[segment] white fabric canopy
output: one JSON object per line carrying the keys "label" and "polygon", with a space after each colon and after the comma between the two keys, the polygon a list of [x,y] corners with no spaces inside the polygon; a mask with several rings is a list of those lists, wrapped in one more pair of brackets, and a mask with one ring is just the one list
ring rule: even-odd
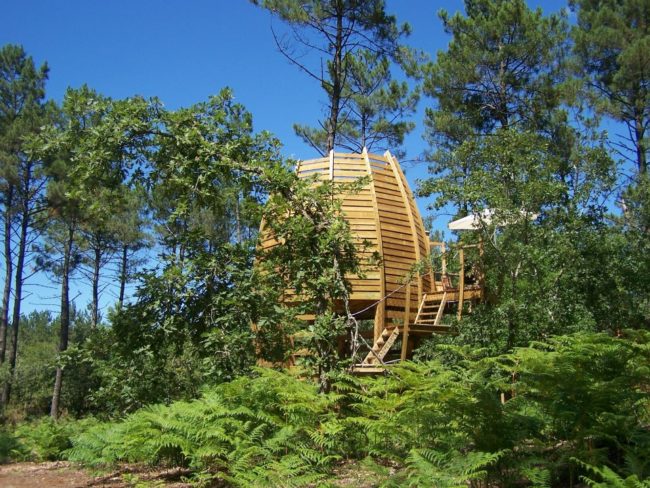
{"label": "white fabric canopy", "polygon": [[[480,228],[482,223],[488,225],[492,223],[493,210],[489,209],[486,209],[479,213],[475,213],[449,223],[448,228],[453,231],[472,230],[476,230]],[[539,214],[526,212],[524,209],[520,211],[521,216],[530,220],[535,220]],[[515,218],[501,223],[497,222],[497,226],[503,226],[519,219]]]}
{"label": "white fabric canopy", "polygon": [[448,228],[453,231],[468,230],[475,230],[480,228],[481,222],[486,224],[490,224],[491,218],[493,212],[489,209],[485,209],[479,214],[471,214],[467,216],[457,220],[453,221],[448,224]]}

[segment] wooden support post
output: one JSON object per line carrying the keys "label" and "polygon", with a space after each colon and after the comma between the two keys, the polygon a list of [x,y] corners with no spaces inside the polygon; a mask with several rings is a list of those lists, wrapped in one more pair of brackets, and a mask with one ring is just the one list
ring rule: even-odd
{"label": "wooden support post", "polygon": [[430,289],[426,292],[435,292],[437,287],[435,281],[435,271],[431,257],[432,257],[432,249],[435,244],[430,239],[429,232],[426,233],[427,241],[429,244],[428,250],[428,254],[427,258],[431,266],[429,274],[430,280]]}
{"label": "wooden support post", "polygon": [[409,333],[410,321],[411,295],[411,283],[409,283],[406,288],[405,310],[404,314],[403,331],[402,341],[401,356],[401,360],[404,361],[407,359],[407,353]]}
{"label": "wooden support post", "polygon": [[446,244],[443,242],[441,242],[441,246],[440,246],[442,254],[442,274],[443,276],[447,274],[447,270],[446,251]]}
{"label": "wooden support post", "polygon": [[459,321],[461,319],[462,315],[464,300],[465,273],[464,253],[464,249],[461,247],[459,250],[459,291],[458,310],[457,317]]}
{"label": "wooden support post", "polygon": [[384,329],[385,325],[385,314],[383,302],[378,304],[376,309],[374,322],[373,335],[373,342],[376,342],[381,335]]}

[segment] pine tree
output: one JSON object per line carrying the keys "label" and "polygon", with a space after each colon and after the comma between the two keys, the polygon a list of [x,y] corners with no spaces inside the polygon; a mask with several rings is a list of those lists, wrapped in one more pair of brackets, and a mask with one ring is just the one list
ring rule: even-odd
{"label": "pine tree", "polygon": [[[15,281],[13,289],[14,301],[12,321],[12,349],[9,361],[9,379],[2,388],[2,405],[9,401],[11,379],[15,368],[18,345],[18,333],[20,318],[20,308],[23,296],[24,270],[28,247],[32,238],[30,234],[35,216],[42,209],[38,202],[42,194],[44,182],[40,161],[28,154],[26,139],[38,133],[40,126],[45,124],[49,106],[44,101],[48,69],[46,64],[38,68],[21,46],[7,45],[0,50],[0,163],[4,229],[5,281],[0,316],[0,364],[4,363],[7,347],[7,335],[12,277]],[[17,240],[17,250],[13,245]]]}
{"label": "pine tree", "polygon": [[437,177],[426,181],[421,189],[422,193],[436,193],[444,188],[445,194],[439,204],[450,202],[456,205],[463,214],[468,213],[473,195],[468,192],[465,184],[472,172],[481,167],[472,167],[473,161],[456,151],[473,143],[488,143],[496,132],[510,130],[540,133],[551,125],[553,114],[559,103],[559,84],[562,75],[558,70],[566,44],[566,22],[556,14],[545,18],[540,10],[531,11],[522,0],[469,0],[465,3],[466,17],[459,13],[451,17],[444,9],[439,15],[446,32],[452,36],[447,52],[439,52],[436,62],[426,68],[424,92],[436,100],[437,108],[427,108],[425,118],[426,136],[432,149],[429,154],[431,173]]}
{"label": "pine tree", "polygon": [[[412,63],[413,52],[399,45],[399,40],[410,32],[409,25],[398,26],[395,17],[387,14],[383,0],[362,1],[358,0],[251,0],[270,11],[289,25],[289,34],[283,35],[273,34],[277,45],[284,56],[322,86],[327,96],[325,116],[317,128],[300,125],[294,125],[295,132],[321,154],[326,154],[337,146],[357,148],[384,140],[390,144],[402,143],[404,134],[412,128],[410,124],[395,120],[411,113],[417,96],[408,94],[407,85],[391,82],[387,64],[391,59],[407,67]],[[308,60],[310,55],[314,57],[311,65]]]}
{"label": "pine tree", "polygon": [[649,144],[648,135],[650,124],[650,6],[646,0],[571,0],[570,4],[577,12],[577,25],[574,29],[575,51],[581,67],[587,74],[586,82],[591,91],[593,105],[599,112],[625,124],[628,134],[621,137],[624,142],[615,142],[619,155],[634,161],[639,175],[647,172]]}

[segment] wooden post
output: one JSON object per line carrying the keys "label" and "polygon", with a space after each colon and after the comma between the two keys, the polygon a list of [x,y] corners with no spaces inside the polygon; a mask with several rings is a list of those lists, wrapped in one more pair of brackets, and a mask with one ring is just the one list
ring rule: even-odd
{"label": "wooden post", "polygon": [[464,301],[464,296],[465,274],[464,253],[464,249],[460,246],[459,253],[459,264],[460,262],[459,271],[459,293],[458,310],[457,317],[459,321],[462,316],[463,305]]}
{"label": "wooden post", "polygon": [[428,259],[431,266],[429,275],[430,275],[431,286],[429,291],[434,293],[437,289],[435,279],[435,269],[434,269],[431,257],[432,257],[432,248],[434,247],[435,243],[430,240],[428,231],[426,235],[427,237],[427,242],[429,243],[428,250]]}
{"label": "wooden post", "polygon": [[442,241],[440,247],[441,248],[442,256],[442,274],[443,276],[447,274],[447,270],[446,251],[446,244]]}
{"label": "wooden post", "polygon": [[[381,335],[384,329],[386,320],[385,313],[386,301],[383,299],[387,292],[385,270],[385,266],[383,262],[379,266],[380,277],[379,275],[380,283],[379,298],[383,300],[379,303],[378,302],[375,317],[373,335],[373,342],[377,341]],[[379,207],[377,201],[374,177],[370,182],[370,189],[374,211],[374,218],[376,227],[377,245],[377,252],[383,256],[382,235],[382,227],[381,220],[379,216]],[[373,174],[367,150],[364,148],[362,155],[365,165],[367,175]]]}
{"label": "wooden post", "polygon": [[411,285],[410,281],[406,288],[405,310],[404,314],[403,329],[402,345],[401,352],[401,360],[406,361],[408,343],[410,322],[411,295]]}

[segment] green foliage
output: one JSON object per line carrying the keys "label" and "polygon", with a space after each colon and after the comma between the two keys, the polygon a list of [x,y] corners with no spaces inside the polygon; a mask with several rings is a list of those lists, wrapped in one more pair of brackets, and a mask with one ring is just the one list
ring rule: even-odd
{"label": "green foliage", "polygon": [[448,452],[443,453],[431,450],[424,449],[411,451],[407,459],[406,482],[403,486],[422,486],[431,482],[435,487],[456,488],[466,487],[468,482],[487,478],[487,468],[496,463],[503,454],[502,452],[493,453],[475,452],[466,453]]}
{"label": "green foliage", "polygon": [[[646,488],[650,487],[650,480],[641,480],[635,475],[631,475],[625,478],[623,478],[610,468],[606,466],[600,467],[593,466],[579,461],[577,462],[591,474],[580,477],[589,486],[593,488]],[[601,481],[596,481],[591,477],[596,476]]]}
{"label": "green foliage", "polygon": [[271,286],[267,288],[270,295],[278,297],[285,290],[292,290],[296,297],[294,309],[297,313],[314,314],[315,318],[312,324],[301,327],[296,336],[298,346],[306,347],[311,353],[306,362],[319,377],[322,391],[328,391],[330,386],[330,372],[343,366],[338,354],[338,338],[350,332],[350,326],[346,312],[351,287],[346,277],[363,273],[361,255],[365,244],[361,242],[358,250],[353,238],[349,222],[344,219],[339,195],[353,194],[366,184],[365,179],[349,183],[313,179],[301,180],[297,176],[290,191],[271,196],[265,207],[265,237],[275,239],[278,244],[258,253],[258,267],[262,275],[277,283],[274,294]]}
{"label": "green foliage", "polygon": [[571,0],[570,5],[577,13],[577,24],[572,32],[576,43],[574,49],[579,62],[580,78],[587,87],[589,102],[597,111],[625,124],[629,135],[618,137],[614,144],[623,149],[616,152],[635,163],[638,176],[647,173],[648,143],[648,127],[650,123],[650,97],[648,67],[650,63],[650,9],[644,0],[609,0],[605,1],[583,0]]}
{"label": "green foliage", "polygon": [[120,424],[101,424],[80,436],[68,454],[69,459],[91,464],[110,464],[122,461],[135,462],[183,464],[226,480],[237,486],[302,486],[323,479],[323,473],[339,455],[336,447],[344,436],[341,427],[336,427],[335,407],[339,399],[339,395],[319,395],[316,388],[311,384],[271,370],[258,370],[255,378],[244,377],[205,391],[200,399],[189,402],[177,402],[167,406],[160,405],[148,407],[129,416]]}
{"label": "green foliage", "polygon": [[467,348],[440,346],[435,349],[437,359],[423,364],[405,364],[394,367],[387,377],[367,383],[356,404],[358,415],[349,420],[362,426],[367,436],[367,453],[408,464],[407,473],[420,480],[427,476],[441,476],[441,483],[461,483],[473,473],[485,481],[501,487],[525,478],[539,486],[563,486],[575,474],[572,456],[596,465],[603,465],[627,457],[631,460],[644,459],[650,447],[645,429],[650,405],[646,388],[650,362],[648,333],[629,331],[623,339],[603,334],[579,334],[558,337],[548,342],[517,349],[511,354],[490,357]]}
{"label": "green foliage", "polygon": [[65,410],[68,414],[78,416],[87,414],[94,410],[90,400],[90,392],[98,386],[94,378],[94,373],[88,361],[83,361],[79,350],[100,331],[91,328],[88,314],[82,313],[73,309],[71,316],[70,343],[72,348],[62,357],[57,356],[57,337],[59,330],[59,320],[48,312],[33,312],[26,316],[21,317],[21,325],[19,333],[20,352],[17,359],[11,400],[6,407],[6,416],[15,420],[41,416],[48,412],[52,393],[52,380],[57,364],[62,364],[66,372],[66,382],[63,387],[62,396],[64,400]]}
{"label": "green foliage", "polygon": [[602,270],[613,262],[609,253],[617,248],[610,240],[605,221],[605,202],[615,187],[615,167],[601,136],[592,130],[592,123],[578,110],[570,111],[565,101],[570,100],[562,83],[566,77],[568,26],[562,15],[544,16],[540,9],[530,10],[522,0],[466,2],[466,15],[440,13],[445,28],[452,36],[449,48],[428,68],[424,91],[437,99],[437,108],[427,111],[427,136],[432,147],[430,171],[435,177],[422,182],[419,193],[437,196],[435,206],[454,205],[458,216],[477,215],[479,236],[462,236],[461,241],[474,244],[480,235],[485,245],[485,255],[468,259],[485,270],[487,304],[464,324],[456,343],[492,348],[494,354],[559,334],[585,330],[612,330],[626,322],[623,308],[602,310],[618,303],[618,294],[625,294],[625,275],[614,269],[609,275]]}
{"label": "green foliage", "polygon": [[[319,394],[315,384],[280,371],[257,369],[254,376],[244,377],[205,390],[198,400],[145,407],[117,422],[84,425],[43,422],[19,428],[14,438],[20,441],[23,453],[34,452],[36,456],[62,457],[93,466],[126,462],[189,467],[201,480],[220,479],[235,486],[309,486],[327,480],[342,459],[357,460],[383,486],[447,486],[506,487],[511,486],[564,487],[584,476],[589,480],[602,477],[604,486],[641,486],[648,473],[650,398],[647,393],[650,362],[650,333],[629,330],[623,337],[585,333],[559,337],[499,356],[488,356],[462,347],[438,346],[438,358],[424,363],[405,363],[391,368],[387,377],[370,379],[338,375],[329,394]],[[72,440],[73,448],[61,454],[72,434],[84,430]]]}
{"label": "green foliage", "polygon": [[72,439],[93,426],[97,422],[91,418],[79,421],[64,418],[59,421],[55,421],[49,418],[43,418],[39,420],[18,425],[12,434],[15,444],[10,455],[11,459],[15,461],[48,461],[64,459],[66,450],[72,447]]}

